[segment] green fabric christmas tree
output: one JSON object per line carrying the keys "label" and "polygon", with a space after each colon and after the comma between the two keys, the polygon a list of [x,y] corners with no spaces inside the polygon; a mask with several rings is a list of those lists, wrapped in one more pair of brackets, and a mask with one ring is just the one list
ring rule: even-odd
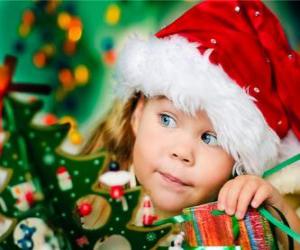
{"label": "green fabric christmas tree", "polygon": [[[48,205],[44,195],[40,180],[34,169],[32,160],[25,137],[23,135],[27,128],[33,116],[35,110],[40,109],[40,103],[35,103],[28,109],[15,109],[11,104],[11,100],[7,95],[8,91],[17,90],[22,91],[31,86],[34,89],[33,85],[25,84],[20,84],[16,85],[10,84],[16,63],[15,57],[6,57],[4,66],[0,68],[1,90],[1,105],[3,116],[3,128],[5,132],[2,132],[0,167],[0,184],[1,188],[0,209],[0,247],[4,249],[33,249],[34,244],[36,248],[43,246],[52,249],[67,249],[67,243],[62,234],[62,230],[58,228],[53,229],[51,219],[54,211]],[[36,238],[40,238],[38,242],[34,243]],[[34,90],[42,88],[39,87]]]}
{"label": "green fabric christmas tree", "polygon": [[151,227],[136,226],[133,222],[141,194],[141,187],[129,188],[125,187],[124,194],[113,196],[108,187],[99,184],[99,178],[108,167],[108,157],[105,151],[95,155],[82,157],[70,155],[61,151],[59,147],[69,130],[70,124],[58,124],[51,126],[38,126],[31,123],[33,116],[42,108],[42,102],[33,100],[25,104],[7,95],[3,99],[3,128],[6,134],[0,162],[1,184],[1,201],[5,206],[0,205],[1,221],[7,222],[7,228],[0,236],[0,246],[4,249],[37,249],[42,246],[48,249],[100,249],[101,243],[107,244],[108,249],[118,249],[116,244],[122,244],[122,249],[155,249],[162,238],[169,234],[172,226]]}

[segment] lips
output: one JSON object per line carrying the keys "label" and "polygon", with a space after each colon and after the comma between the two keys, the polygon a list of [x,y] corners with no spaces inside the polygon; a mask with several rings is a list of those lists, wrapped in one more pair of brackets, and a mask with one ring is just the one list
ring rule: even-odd
{"label": "lips", "polygon": [[159,172],[159,173],[166,181],[176,184],[184,186],[191,186],[190,184],[185,182],[178,178],[170,174],[162,172]]}

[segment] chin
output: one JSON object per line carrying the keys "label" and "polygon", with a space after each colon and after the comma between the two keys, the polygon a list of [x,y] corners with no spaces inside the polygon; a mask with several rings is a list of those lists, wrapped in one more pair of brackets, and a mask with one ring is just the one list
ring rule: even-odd
{"label": "chin", "polygon": [[162,212],[170,215],[170,216],[174,215],[178,215],[178,214],[182,213],[182,211],[185,207],[180,204],[179,204],[176,202],[169,202],[171,201],[167,199],[161,200],[162,199],[155,200],[157,199],[153,198],[152,201],[154,205],[155,209],[157,209]]}

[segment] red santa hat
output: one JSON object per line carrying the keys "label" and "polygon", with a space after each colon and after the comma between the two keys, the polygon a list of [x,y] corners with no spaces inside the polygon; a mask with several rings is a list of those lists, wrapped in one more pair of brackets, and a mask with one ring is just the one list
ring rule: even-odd
{"label": "red santa hat", "polygon": [[278,20],[270,10],[260,1],[205,1],[197,4],[172,23],[158,32],[146,41],[136,37],[131,39],[120,54],[117,66],[116,78],[120,92],[125,99],[129,98],[134,92],[140,91],[149,97],[163,95],[170,99],[177,107],[186,112],[194,114],[197,109],[204,109],[210,118],[216,131],[220,145],[231,154],[236,161],[235,167],[239,174],[243,172],[260,175],[267,169],[275,165],[279,161],[281,144],[289,132],[289,139],[296,140],[300,137],[300,104],[298,100],[300,92],[300,57],[290,46]]}

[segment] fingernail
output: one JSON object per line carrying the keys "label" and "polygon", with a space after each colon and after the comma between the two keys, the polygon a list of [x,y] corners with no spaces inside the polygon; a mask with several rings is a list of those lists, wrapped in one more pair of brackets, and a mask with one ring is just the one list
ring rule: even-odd
{"label": "fingernail", "polygon": [[243,219],[243,216],[241,212],[237,212],[235,215],[237,219]]}
{"label": "fingernail", "polygon": [[253,208],[257,208],[257,202],[256,201],[252,201],[251,205]]}
{"label": "fingernail", "polygon": [[218,209],[223,211],[224,209],[224,205],[222,204],[218,204]]}
{"label": "fingernail", "polygon": [[232,215],[234,214],[234,211],[232,209],[228,209],[227,212],[227,214]]}

